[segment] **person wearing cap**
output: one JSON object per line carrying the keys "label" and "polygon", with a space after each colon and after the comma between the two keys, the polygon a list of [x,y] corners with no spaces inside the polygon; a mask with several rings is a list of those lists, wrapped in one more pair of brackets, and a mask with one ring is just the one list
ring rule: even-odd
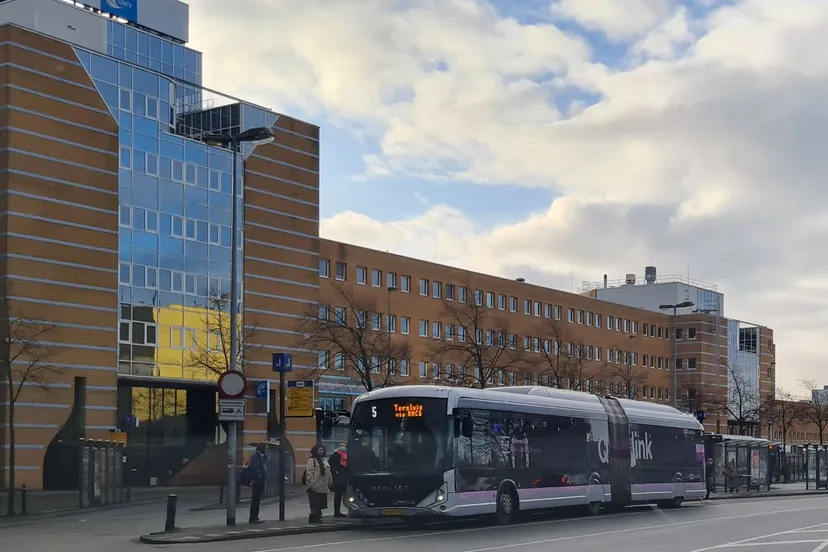
{"label": "person wearing cap", "polygon": [[256,446],[256,450],[249,460],[248,464],[250,485],[252,493],[250,505],[249,519],[249,523],[254,524],[263,523],[259,518],[260,506],[266,480],[268,475],[267,472],[266,455],[267,449],[265,443],[260,443]]}
{"label": "person wearing cap", "polygon": [[341,511],[341,507],[343,503],[343,498],[347,489],[347,456],[348,458],[347,448],[345,443],[340,443],[329,459],[333,481],[332,489],[334,493],[334,518],[347,517]]}

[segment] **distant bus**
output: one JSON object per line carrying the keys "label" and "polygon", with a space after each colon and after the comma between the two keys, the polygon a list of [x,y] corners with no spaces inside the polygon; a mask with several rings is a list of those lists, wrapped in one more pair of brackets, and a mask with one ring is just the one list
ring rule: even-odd
{"label": "distant bus", "polygon": [[349,435],[349,516],[365,518],[401,518],[412,521],[426,517],[494,515],[501,525],[514,521],[519,512],[545,509],[581,507],[594,516],[604,507],[614,509],[637,503],[655,503],[664,508],[680,507],[683,501],[705,496],[703,426],[693,417],[668,406],[538,386],[510,387],[485,390],[439,386],[402,386],[372,391],[354,400]]}

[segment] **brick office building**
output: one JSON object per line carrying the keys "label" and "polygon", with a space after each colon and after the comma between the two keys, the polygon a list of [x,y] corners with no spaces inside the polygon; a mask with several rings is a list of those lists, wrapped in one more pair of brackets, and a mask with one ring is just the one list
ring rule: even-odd
{"label": "brick office building", "polygon": [[[25,386],[16,405],[16,482],[38,490],[48,478],[50,449],[59,440],[111,438],[114,429],[127,432],[132,485],[205,483],[221,479],[226,465],[223,428],[216,418],[215,370],[193,361],[202,348],[216,348],[214,326],[224,315],[211,304],[212,294],[229,292],[232,160],[229,150],[208,146],[201,138],[208,132],[233,133],[260,126],[271,127],[277,138],[271,145],[242,148],[237,171],[243,184],[240,239],[243,334],[250,346],[244,369],[250,379],[273,379],[268,355],[277,350],[294,353],[295,378],[318,377],[318,406],[344,409],[363,389],[331,351],[322,354],[304,348],[298,323],[317,302],[330,303],[335,285],[349,285],[398,319],[393,338],[410,342],[412,352],[394,375],[400,383],[433,382],[434,364],[445,374],[447,361],[430,358],[435,334],[445,337],[447,300],[479,301],[508,322],[519,348],[529,346],[525,359],[502,376],[502,383],[550,383],[550,373],[538,361],[554,337],[525,342],[554,323],[561,345],[558,354],[570,354],[567,345],[579,345],[587,378],[581,389],[628,394],[617,374],[634,372],[636,397],[668,403],[673,399],[671,317],[659,311],[563,292],[319,239],[319,128],[201,86],[202,54],[188,48],[188,7],[177,0],[145,0],[136,12],[102,13],[100,0],[71,4],[57,0],[6,0],[0,3],[2,110],[0,273],[8,317],[43,321],[50,329],[51,371],[44,387]],[[315,438],[311,419],[290,419],[286,430],[294,461],[303,462]],[[241,440],[248,445],[276,434],[276,417],[250,407]],[[0,400],[0,464],[7,473],[9,400]],[[490,384],[501,385],[500,374]]]}

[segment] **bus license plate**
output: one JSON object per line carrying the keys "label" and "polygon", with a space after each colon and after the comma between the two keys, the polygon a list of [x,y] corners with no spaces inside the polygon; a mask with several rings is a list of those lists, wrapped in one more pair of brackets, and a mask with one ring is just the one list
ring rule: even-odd
{"label": "bus license plate", "polygon": [[403,510],[401,509],[383,509],[380,514],[384,517],[402,517],[403,515]]}

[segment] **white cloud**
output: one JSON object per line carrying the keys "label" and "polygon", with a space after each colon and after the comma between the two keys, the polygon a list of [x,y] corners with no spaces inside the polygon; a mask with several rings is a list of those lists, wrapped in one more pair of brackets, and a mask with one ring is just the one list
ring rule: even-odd
{"label": "white cloud", "polygon": [[652,28],[669,14],[671,1],[667,0],[559,0],[552,5],[553,14],[558,16],[575,20],[586,28],[603,32],[612,39],[618,40],[632,37],[643,33]]}
{"label": "white cloud", "polygon": [[[587,43],[548,24],[527,27],[500,15],[483,0],[362,0],[250,1],[246,12],[221,0],[192,0],[193,34],[206,54],[206,83],[221,89],[235,82],[235,93],[290,112],[303,111],[320,123],[331,120],[354,125],[377,138],[381,151],[367,159],[371,170],[391,182],[398,174],[436,178],[448,175],[483,184],[503,182],[556,189],[564,195],[547,210],[517,224],[490,229],[476,228],[462,211],[432,205],[418,218],[383,224],[356,213],[342,213],[322,223],[323,232],[338,239],[513,277],[522,276],[568,289],[571,281],[621,275],[655,263],[662,272],[681,271],[689,264],[694,277],[719,283],[727,295],[727,308],[733,316],[771,325],[777,332],[780,380],[791,387],[800,376],[820,380],[823,353],[815,334],[828,323],[828,312],[815,291],[827,280],[828,260],[825,255],[828,158],[828,57],[824,56],[828,26],[828,3],[823,0],[741,0],[697,21],[665,2],[630,2],[622,15],[608,18],[600,3],[559,2],[558,9],[594,6],[580,21],[631,39],[630,67],[610,68],[594,62]],[[574,85],[602,99],[586,110],[577,102],[563,115],[552,100]]]}

